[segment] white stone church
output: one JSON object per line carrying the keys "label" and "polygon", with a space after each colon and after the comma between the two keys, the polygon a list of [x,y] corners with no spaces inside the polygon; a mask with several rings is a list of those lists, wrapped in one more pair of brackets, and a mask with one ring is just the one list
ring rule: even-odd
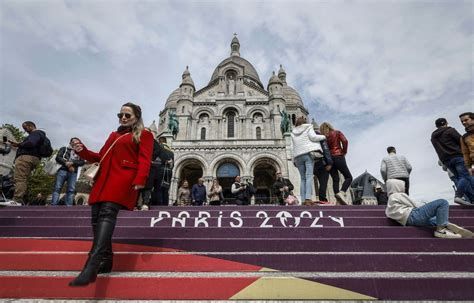
{"label": "white stone church", "polygon": [[[225,199],[231,198],[230,188],[236,175],[240,175],[243,180],[252,182],[257,190],[253,203],[270,203],[273,198],[272,187],[276,171],[281,171],[285,177],[290,179],[295,187],[295,194],[299,196],[299,174],[292,162],[290,133],[283,134],[280,128],[281,116],[280,112],[286,110],[294,124],[296,117],[309,115],[298,92],[287,84],[285,71],[281,66],[277,75],[273,74],[266,85],[263,84],[254,66],[240,55],[240,42],[235,36],[231,42],[230,56],[219,63],[215,69],[207,86],[197,90],[187,66],[182,76],[182,82],[179,87],[171,93],[166,102],[165,107],[160,113],[157,127],[158,135],[166,136],[175,154],[175,164],[173,172],[173,181],[170,191],[170,201],[175,202],[178,188],[186,179],[191,185],[197,183],[198,177],[204,177],[209,188],[213,178],[218,178],[224,190]],[[176,117],[179,122],[178,133],[174,136],[170,133],[169,124],[170,115]]]}

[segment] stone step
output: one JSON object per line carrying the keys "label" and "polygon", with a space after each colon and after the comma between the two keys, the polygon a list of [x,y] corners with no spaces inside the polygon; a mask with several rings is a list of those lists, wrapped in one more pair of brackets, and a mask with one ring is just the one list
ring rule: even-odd
{"label": "stone step", "polygon": [[[357,253],[351,252],[310,252],[246,253],[240,252],[228,253],[203,252],[198,254],[183,252],[116,252],[114,256],[114,271],[183,272],[237,272],[260,271],[264,268],[281,271],[316,272],[344,272],[371,271],[375,272],[384,271],[411,272],[442,272],[447,271],[456,272],[474,271],[474,252],[457,253],[451,252],[444,253],[434,252],[414,252],[410,253],[402,252]],[[0,253],[0,271],[24,270],[45,271],[77,271],[81,270],[88,256],[87,251],[79,252],[53,252],[49,251],[35,252],[10,251]],[[445,261],[449,258],[449,262]]]}
{"label": "stone step", "polygon": [[[291,218],[271,217],[267,219],[252,217],[241,217],[244,227],[260,227],[270,225],[274,227],[283,227],[297,224],[298,227],[309,227],[312,225],[322,225],[325,227],[340,227],[342,223],[346,227],[372,227],[401,226],[393,220],[383,217],[344,217],[342,221],[338,221],[340,218],[332,219],[328,217],[309,218],[305,217]],[[238,219],[228,217],[216,218],[217,217],[204,219],[197,217],[188,218],[184,220],[180,219],[164,218],[160,220],[149,217],[120,217],[117,221],[117,227],[171,227],[173,226],[180,227],[184,225],[188,227],[194,227],[203,226],[204,222],[213,227],[222,227],[234,225],[239,223]],[[91,221],[90,217],[9,217],[0,219],[0,226],[53,226],[57,227],[62,226],[90,227]],[[474,218],[464,217],[451,217],[449,221],[462,226],[473,225]]]}
{"label": "stone step", "polygon": [[99,276],[96,282],[87,287],[75,288],[68,287],[68,283],[78,272],[0,272],[0,297],[7,298],[87,299],[178,300],[285,300],[398,300],[474,300],[474,274],[469,272],[402,273],[396,272],[369,272],[339,273],[313,272],[303,273],[297,272],[217,273],[123,273],[117,272],[112,274]]}

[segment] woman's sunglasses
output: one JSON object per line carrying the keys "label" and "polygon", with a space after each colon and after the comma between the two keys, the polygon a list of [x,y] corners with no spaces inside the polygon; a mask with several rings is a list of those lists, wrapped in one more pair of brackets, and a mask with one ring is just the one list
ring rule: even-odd
{"label": "woman's sunglasses", "polygon": [[118,113],[117,116],[120,120],[121,119],[125,116],[126,119],[129,119],[133,116],[129,113]]}

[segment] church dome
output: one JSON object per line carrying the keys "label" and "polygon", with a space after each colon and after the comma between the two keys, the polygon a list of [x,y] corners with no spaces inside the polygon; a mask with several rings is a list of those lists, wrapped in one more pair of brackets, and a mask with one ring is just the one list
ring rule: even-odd
{"label": "church dome", "polygon": [[165,107],[168,108],[174,108],[177,106],[177,102],[180,98],[181,94],[181,90],[182,89],[178,88],[172,92],[169,96],[166,102]]}
{"label": "church dome", "polygon": [[235,33],[231,43],[231,56],[219,63],[213,73],[209,84],[220,77],[220,71],[222,76],[222,71],[227,64],[233,63],[241,67],[243,71],[243,77],[252,80],[258,84],[262,89],[263,87],[257,72],[253,65],[248,61],[240,56],[240,43],[238,39]]}
{"label": "church dome", "polygon": [[283,96],[285,100],[287,105],[294,106],[300,105],[304,107],[303,101],[302,100],[298,92],[293,88],[287,85],[284,85],[282,89]]}
{"label": "church dome", "polygon": [[214,71],[210,81],[209,83],[213,82],[215,80],[219,77],[219,72],[220,68],[229,63],[232,62],[243,67],[244,77],[249,78],[254,81],[257,82],[258,85],[263,88],[263,86],[261,82],[257,72],[253,65],[250,62],[243,58],[239,56],[232,56],[219,63],[219,64]]}

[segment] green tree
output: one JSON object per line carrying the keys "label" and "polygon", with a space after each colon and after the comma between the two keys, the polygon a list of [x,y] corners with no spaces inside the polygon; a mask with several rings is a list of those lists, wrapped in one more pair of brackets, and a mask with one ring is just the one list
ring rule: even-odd
{"label": "green tree", "polygon": [[11,124],[5,123],[6,124],[2,124],[1,128],[5,128],[9,130],[15,138],[17,142],[22,142],[27,136],[27,134],[22,130]]}

